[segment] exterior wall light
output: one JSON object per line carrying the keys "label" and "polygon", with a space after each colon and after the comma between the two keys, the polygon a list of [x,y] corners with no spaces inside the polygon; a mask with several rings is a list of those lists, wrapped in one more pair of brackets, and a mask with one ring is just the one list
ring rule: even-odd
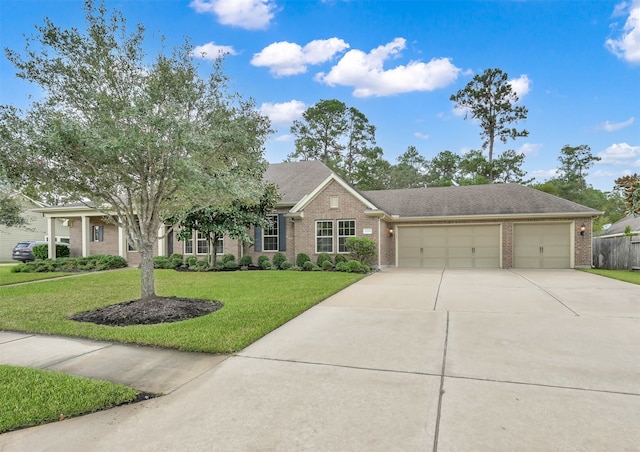
{"label": "exterior wall light", "polygon": [[391,239],[394,235],[394,230],[393,228],[389,228],[388,231],[389,237],[391,237]]}
{"label": "exterior wall light", "polygon": [[582,225],[581,223],[580,231],[580,235],[582,236],[586,235],[585,234],[586,227],[584,223]]}

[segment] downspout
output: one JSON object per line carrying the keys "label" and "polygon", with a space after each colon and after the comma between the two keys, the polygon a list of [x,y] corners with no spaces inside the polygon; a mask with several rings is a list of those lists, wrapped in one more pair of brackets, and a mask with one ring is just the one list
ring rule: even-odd
{"label": "downspout", "polygon": [[382,238],[381,229],[381,219],[382,218],[378,217],[378,269],[382,268],[381,267],[381,257],[382,245],[381,236]]}

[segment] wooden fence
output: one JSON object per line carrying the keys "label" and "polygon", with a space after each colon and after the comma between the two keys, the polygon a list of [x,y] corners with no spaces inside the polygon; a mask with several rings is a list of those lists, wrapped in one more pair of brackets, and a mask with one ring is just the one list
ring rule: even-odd
{"label": "wooden fence", "polygon": [[594,238],[592,243],[593,261],[593,265],[597,268],[603,269],[624,270],[630,270],[634,267],[640,268],[640,236],[625,236],[623,237],[601,238]]}

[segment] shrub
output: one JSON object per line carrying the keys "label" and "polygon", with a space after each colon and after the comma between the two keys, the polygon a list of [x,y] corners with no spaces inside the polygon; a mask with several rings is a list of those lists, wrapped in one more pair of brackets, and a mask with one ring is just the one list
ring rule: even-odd
{"label": "shrub", "polygon": [[101,255],[99,256],[95,256],[98,264],[105,267],[105,269],[111,269],[122,268],[127,267],[128,263],[127,263],[126,259],[121,256],[115,255]]}
{"label": "shrub", "polygon": [[186,266],[190,268],[195,266],[196,265],[198,261],[197,257],[193,256],[188,256],[185,262]]}
{"label": "shrub", "polygon": [[261,269],[265,270],[269,270],[272,269],[272,265],[268,258],[266,260],[262,260],[259,265]]}
{"label": "shrub", "polygon": [[229,260],[225,262],[224,263],[224,268],[227,269],[231,269],[236,270],[239,268],[239,264],[233,260]]}
{"label": "shrub", "polygon": [[292,268],[293,266],[292,262],[286,260],[281,263],[279,268],[283,270],[287,270]]}
{"label": "shrub", "polygon": [[[33,247],[32,251],[35,259],[48,259],[48,244],[40,244],[42,245],[37,245]],[[56,244],[56,258],[64,258],[69,257],[70,253],[70,249],[67,245]]]}
{"label": "shrub", "polygon": [[221,258],[222,263],[225,264],[228,262],[235,262],[235,256],[232,254],[224,254]]}
{"label": "shrub", "polygon": [[208,262],[205,260],[200,260],[202,261],[197,261],[194,269],[199,272],[209,271],[211,269]]}
{"label": "shrub", "polygon": [[327,271],[333,269],[333,265],[331,261],[332,260],[326,260],[322,262],[321,266],[322,270]]}
{"label": "shrub", "polygon": [[337,264],[343,262],[347,262],[347,260],[345,256],[341,254],[339,254],[335,256],[335,258],[334,262],[337,268]]}
{"label": "shrub", "polygon": [[215,263],[213,269],[216,271],[223,271],[225,268],[225,264],[220,261],[219,261]]}
{"label": "shrub", "polygon": [[272,262],[274,267],[279,269],[280,268],[282,263],[286,260],[286,256],[282,253],[278,252],[273,256],[273,258]]}
{"label": "shrub", "polygon": [[347,262],[347,265],[352,273],[362,273],[367,271],[365,270],[367,267],[357,260],[351,260]]}
{"label": "shrub", "polygon": [[377,246],[375,241],[366,237],[350,237],[345,240],[345,246],[350,253],[354,260],[367,264],[371,262],[376,253],[376,248]]}
{"label": "shrub", "polygon": [[157,256],[153,258],[154,268],[159,269],[166,269],[170,268],[170,259],[164,256]]}
{"label": "shrub", "polygon": [[345,272],[351,272],[351,270],[349,266],[346,261],[339,261],[335,266],[336,271]]}
{"label": "shrub", "polygon": [[305,271],[312,271],[316,265],[314,264],[309,260],[304,262],[302,268]]}
{"label": "shrub", "polygon": [[311,260],[309,256],[307,254],[303,253],[299,253],[296,258],[296,266],[303,268],[306,262],[310,262]]}
{"label": "shrub", "polygon": [[181,254],[173,253],[169,258],[169,268],[174,269],[181,267],[183,263],[183,257]]}
{"label": "shrub", "polygon": [[240,266],[245,267],[252,265],[252,257],[249,255],[246,255],[242,256],[239,262]]}
{"label": "shrub", "polygon": [[268,257],[264,255],[260,255],[258,259],[258,266],[261,268],[265,268],[265,262],[268,263],[270,268],[270,262]]}
{"label": "shrub", "polygon": [[319,267],[323,267],[324,262],[328,261],[331,262],[331,258],[329,254],[325,253],[320,253],[317,258],[317,264]]}

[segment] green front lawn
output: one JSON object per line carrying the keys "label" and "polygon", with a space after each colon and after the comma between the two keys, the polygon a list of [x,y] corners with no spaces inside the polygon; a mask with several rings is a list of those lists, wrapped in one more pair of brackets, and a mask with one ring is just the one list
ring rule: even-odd
{"label": "green front lawn", "polygon": [[85,337],[93,339],[159,346],[199,352],[228,353],[240,350],[297,315],[363,277],[363,275],[337,272],[254,271],[190,273],[162,270],[156,270],[156,292],[162,296],[173,296],[222,301],[224,308],[205,316],[175,323],[114,327],[67,320],[68,315],[139,298],[140,294],[140,271],[132,269],[106,273],[98,273],[76,278],[68,278],[23,285],[0,287],[0,330],[4,330]]}
{"label": "green front lawn", "polygon": [[4,285],[13,284],[38,280],[57,278],[63,276],[69,275],[73,273],[12,273],[10,269],[14,266],[0,266],[0,286]]}
{"label": "green front lawn", "polygon": [[640,272],[636,271],[616,270],[590,269],[583,269],[584,271],[619,280],[631,283],[640,285]]}
{"label": "green front lawn", "polygon": [[137,395],[137,390],[108,382],[89,379],[55,372],[3,365],[0,366],[0,433],[20,428],[32,426],[100,410],[134,400]]}

